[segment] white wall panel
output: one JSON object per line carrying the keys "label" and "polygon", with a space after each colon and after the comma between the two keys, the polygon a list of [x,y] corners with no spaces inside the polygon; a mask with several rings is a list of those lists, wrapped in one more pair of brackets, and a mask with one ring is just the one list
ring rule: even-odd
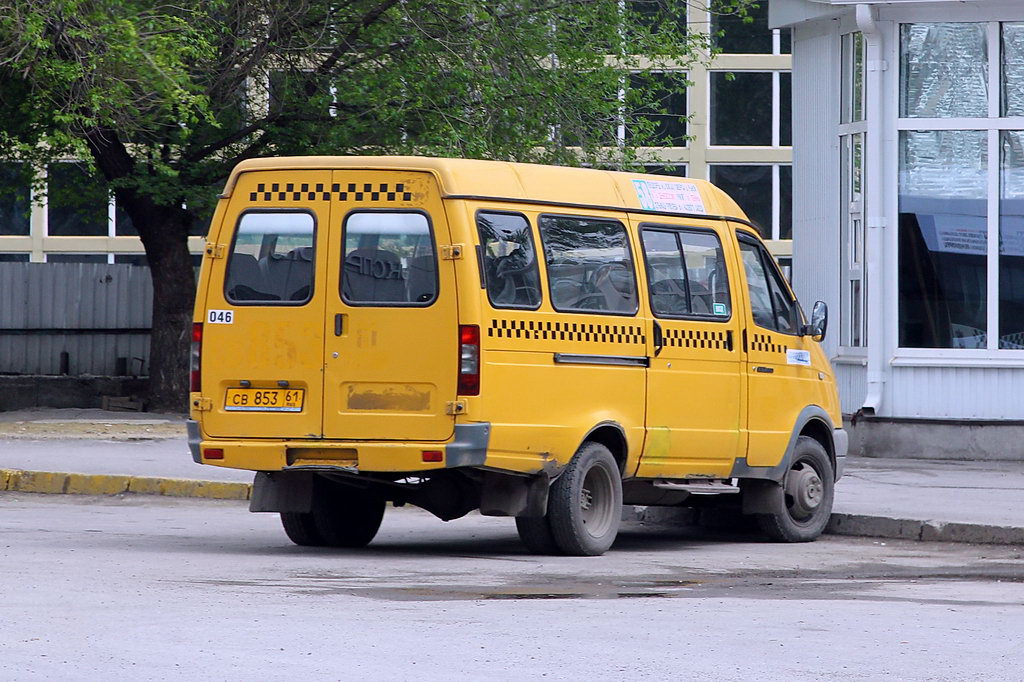
{"label": "white wall panel", "polygon": [[1003,367],[916,367],[898,366],[891,369],[887,398],[892,401],[885,415],[900,418],[1024,420],[1024,368],[1019,369]]}

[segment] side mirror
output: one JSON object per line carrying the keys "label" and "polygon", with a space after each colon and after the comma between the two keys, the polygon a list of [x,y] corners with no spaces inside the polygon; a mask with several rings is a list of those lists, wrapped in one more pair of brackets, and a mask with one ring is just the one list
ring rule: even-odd
{"label": "side mirror", "polygon": [[802,329],[802,335],[811,335],[815,341],[823,341],[826,335],[828,323],[828,311],[826,303],[822,301],[817,301],[812,308],[809,324],[804,325]]}

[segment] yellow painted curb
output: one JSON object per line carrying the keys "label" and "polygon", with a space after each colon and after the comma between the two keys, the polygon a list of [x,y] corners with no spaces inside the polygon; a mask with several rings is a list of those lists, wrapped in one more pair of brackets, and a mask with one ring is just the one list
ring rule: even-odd
{"label": "yellow painted curb", "polygon": [[138,494],[215,499],[248,500],[251,493],[251,485],[246,483],[118,475],[66,473],[0,469],[0,491],[54,494],[114,495],[128,492]]}

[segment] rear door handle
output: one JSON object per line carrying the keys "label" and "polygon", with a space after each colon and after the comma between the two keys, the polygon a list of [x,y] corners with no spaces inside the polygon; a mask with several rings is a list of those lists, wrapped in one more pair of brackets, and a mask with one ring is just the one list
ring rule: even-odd
{"label": "rear door handle", "polygon": [[774,373],[774,368],[770,367],[762,366],[754,366],[754,370],[759,373]]}
{"label": "rear door handle", "polygon": [[340,313],[335,314],[334,327],[334,332],[336,336],[341,336],[343,332],[343,324],[344,314]]}
{"label": "rear door handle", "polygon": [[664,345],[664,340],[663,331],[661,325],[655,320],[653,323],[653,342],[655,351],[654,354],[656,358],[662,352]]}

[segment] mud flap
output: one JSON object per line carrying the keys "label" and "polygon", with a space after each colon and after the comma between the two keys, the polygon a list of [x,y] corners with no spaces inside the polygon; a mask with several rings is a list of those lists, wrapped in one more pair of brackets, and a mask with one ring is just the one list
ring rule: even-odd
{"label": "mud flap", "polygon": [[546,514],[549,485],[549,478],[547,474],[528,477],[500,474],[493,472],[485,472],[483,476],[480,510],[480,515],[491,516],[509,516],[538,517]]}
{"label": "mud flap", "polygon": [[249,510],[253,512],[288,512],[307,513],[311,512],[314,482],[314,472],[259,472],[255,475]]}
{"label": "mud flap", "polygon": [[783,491],[781,484],[770,480],[749,479],[741,481],[742,497],[742,514],[753,514],[772,513],[777,510],[784,508]]}

